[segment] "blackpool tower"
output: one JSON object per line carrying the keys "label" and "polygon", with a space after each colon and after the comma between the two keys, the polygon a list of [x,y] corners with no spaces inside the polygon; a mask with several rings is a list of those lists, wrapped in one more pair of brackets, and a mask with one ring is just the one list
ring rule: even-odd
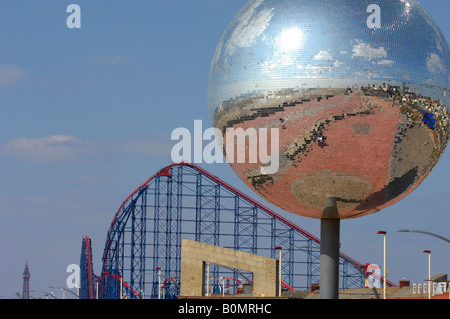
{"label": "blackpool tower", "polygon": [[30,277],[30,272],[28,267],[28,263],[26,261],[25,269],[22,276],[23,280],[23,288],[22,299],[30,299],[29,281]]}

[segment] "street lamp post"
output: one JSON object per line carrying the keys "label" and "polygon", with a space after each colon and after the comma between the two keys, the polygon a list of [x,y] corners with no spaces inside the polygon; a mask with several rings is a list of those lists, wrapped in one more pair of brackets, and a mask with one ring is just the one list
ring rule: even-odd
{"label": "street lamp post", "polygon": [[154,269],[157,270],[158,270],[158,299],[161,299],[161,269],[162,268],[158,267]]}
{"label": "street lamp post", "polygon": [[48,300],[48,296],[51,296],[53,299],[57,299],[54,292],[49,293],[49,292],[37,290],[29,290],[32,292],[37,292],[44,293]]}
{"label": "street lamp post", "polygon": [[72,291],[62,287],[53,286],[49,286],[49,288],[53,288],[60,289],[63,293],[63,299],[65,299],[65,292],[67,291],[69,292],[79,299],[79,296]]}
{"label": "street lamp post", "polygon": [[[397,231],[400,232],[410,232],[419,233],[432,236],[440,239],[448,243],[450,243],[450,239],[447,238],[437,234],[431,232],[419,230],[413,230],[401,229]],[[449,300],[450,298],[450,292],[449,294]],[[429,254],[431,255],[431,250]],[[429,258],[431,258],[430,255]],[[431,262],[428,263],[431,264]],[[425,251],[424,252],[425,254]]]}
{"label": "street lamp post", "polygon": [[282,247],[278,246],[274,247],[275,250],[279,250],[279,272],[278,289],[278,296],[281,297],[282,289]]}
{"label": "street lamp post", "polygon": [[428,290],[428,299],[431,299],[431,286],[432,288],[431,281],[431,251],[429,250],[425,250],[422,252],[428,254],[428,282],[427,286]]}
{"label": "street lamp post", "polygon": [[397,231],[400,232],[412,232],[424,234],[432,236],[438,238],[447,242],[448,243],[450,243],[450,239],[449,239],[437,234],[425,231],[417,230],[413,230],[401,229]]}
{"label": "street lamp post", "polygon": [[386,231],[378,231],[377,234],[382,234],[384,238],[383,243],[383,258],[384,262],[383,279],[383,299],[386,299],[387,297],[386,290],[386,286],[387,268],[386,261],[387,257],[386,248],[387,242],[386,235]]}

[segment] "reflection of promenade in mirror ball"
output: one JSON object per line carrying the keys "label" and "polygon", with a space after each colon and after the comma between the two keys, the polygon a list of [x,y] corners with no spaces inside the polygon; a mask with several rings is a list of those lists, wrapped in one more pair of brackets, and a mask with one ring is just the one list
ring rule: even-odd
{"label": "reflection of promenade in mirror ball", "polygon": [[294,1],[270,0],[256,0],[248,2],[227,28],[217,48],[211,67],[209,87],[209,107],[214,125],[225,133],[227,128],[279,128],[279,149],[270,151],[279,155],[279,171],[271,175],[261,169],[262,163],[233,163],[232,168],[245,183],[268,201],[290,212],[313,218],[321,218],[327,197],[336,197],[340,219],[358,217],[373,213],[402,199],[420,184],[440,159],[448,142],[449,114],[447,107],[449,102],[450,58],[448,45],[432,19],[415,0],[379,0],[381,28],[369,28],[367,20],[371,13],[366,11],[371,2],[358,0],[334,1],[298,0]]}

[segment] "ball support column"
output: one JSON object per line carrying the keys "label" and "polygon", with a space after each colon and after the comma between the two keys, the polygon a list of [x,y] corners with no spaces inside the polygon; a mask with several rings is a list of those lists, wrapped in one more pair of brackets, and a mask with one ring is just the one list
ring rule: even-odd
{"label": "ball support column", "polygon": [[336,198],[329,197],[327,200],[321,221],[321,239],[320,270],[320,299],[339,299],[339,267],[340,233],[340,220],[338,217],[338,212],[336,202]]}

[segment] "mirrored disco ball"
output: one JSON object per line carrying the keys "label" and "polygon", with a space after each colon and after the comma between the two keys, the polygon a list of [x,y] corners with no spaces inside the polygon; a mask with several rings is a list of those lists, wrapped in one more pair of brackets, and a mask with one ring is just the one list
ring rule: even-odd
{"label": "mirrored disco ball", "polygon": [[209,112],[215,127],[221,131],[224,144],[223,149],[234,171],[253,190],[268,201],[289,212],[313,218],[321,218],[328,198],[334,198],[337,203],[339,219],[359,217],[376,212],[397,202],[416,188],[430,172],[443,154],[449,138],[449,74],[450,60],[449,47],[437,25],[416,0],[251,0],[241,10],[227,28],[217,47],[211,67],[208,91]]}

